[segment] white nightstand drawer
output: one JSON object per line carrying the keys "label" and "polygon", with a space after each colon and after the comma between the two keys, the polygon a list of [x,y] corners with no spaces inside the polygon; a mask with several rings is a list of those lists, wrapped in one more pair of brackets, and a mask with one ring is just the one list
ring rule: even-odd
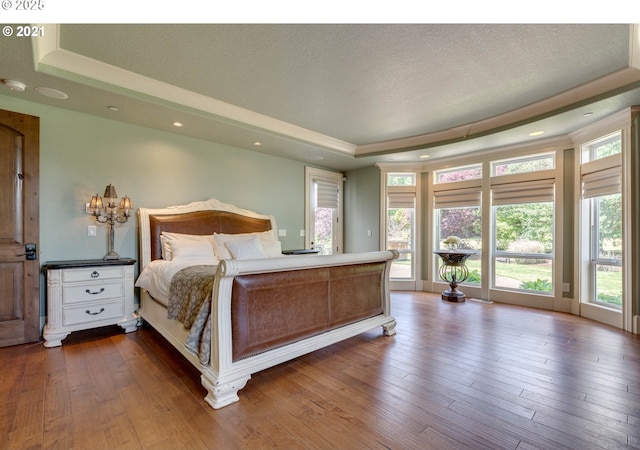
{"label": "white nightstand drawer", "polygon": [[75,282],[83,282],[96,280],[113,279],[122,279],[124,276],[124,272],[125,268],[122,266],[115,266],[113,267],[92,267],[73,269],[67,269],[62,272],[62,283]]}
{"label": "white nightstand drawer", "polygon": [[62,285],[62,300],[63,304],[91,301],[98,301],[107,299],[124,298],[124,281],[114,281],[112,282],[89,283],[68,285]]}
{"label": "white nightstand drawer", "polygon": [[71,325],[94,322],[122,317],[124,316],[124,301],[116,301],[112,302],[103,302],[95,304],[82,305],[71,307],[67,307],[63,309],[63,325],[67,326]]}

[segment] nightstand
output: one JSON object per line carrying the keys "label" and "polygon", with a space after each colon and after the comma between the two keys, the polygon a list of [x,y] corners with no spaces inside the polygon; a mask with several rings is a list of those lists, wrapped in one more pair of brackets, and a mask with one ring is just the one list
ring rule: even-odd
{"label": "nightstand", "polygon": [[122,327],[126,333],[136,331],[138,319],[134,311],[134,259],[123,258],[116,260],[85,260],[50,262],[43,265],[47,279],[47,303],[48,315],[43,334],[45,347],[59,347],[70,332],[115,324]]}
{"label": "nightstand", "polygon": [[316,249],[294,249],[292,250],[284,250],[283,249],[282,254],[287,255],[315,255],[320,253],[320,251]]}

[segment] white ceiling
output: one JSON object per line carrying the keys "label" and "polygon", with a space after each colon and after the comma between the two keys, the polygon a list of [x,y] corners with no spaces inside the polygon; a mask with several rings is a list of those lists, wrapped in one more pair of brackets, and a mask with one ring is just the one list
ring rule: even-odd
{"label": "white ceiling", "polygon": [[[625,24],[455,25],[246,24],[194,25],[86,25],[45,25],[44,38],[0,40],[0,78],[23,81],[27,86],[25,93],[3,89],[0,93],[113,119],[346,171],[384,161],[418,161],[419,155],[428,154],[434,159],[533,140],[527,133],[544,129],[543,139],[563,135],[629,106],[640,105],[640,27]],[[70,95],[67,100],[54,100],[33,91],[38,85],[60,90]],[[184,124],[180,129],[170,125],[176,120]]]}

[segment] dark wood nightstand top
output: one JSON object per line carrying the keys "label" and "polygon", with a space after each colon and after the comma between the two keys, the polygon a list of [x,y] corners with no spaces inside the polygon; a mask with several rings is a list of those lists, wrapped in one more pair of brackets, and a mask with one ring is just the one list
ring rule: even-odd
{"label": "dark wood nightstand top", "polygon": [[283,249],[282,254],[287,255],[299,255],[314,254],[318,254],[320,250],[310,249],[294,249],[292,250],[284,250]]}
{"label": "dark wood nightstand top", "polygon": [[79,260],[57,261],[48,262],[43,265],[43,269],[55,269],[78,268],[86,267],[107,266],[130,265],[135,264],[136,260],[129,258],[121,258],[117,260],[105,260],[101,259],[89,260]]}

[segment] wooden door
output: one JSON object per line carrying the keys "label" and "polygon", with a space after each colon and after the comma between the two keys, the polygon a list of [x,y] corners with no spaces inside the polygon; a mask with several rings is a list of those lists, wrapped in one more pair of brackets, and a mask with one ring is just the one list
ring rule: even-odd
{"label": "wooden door", "polygon": [[40,333],[39,318],[40,318],[38,240],[39,232],[39,118],[7,111],[0,110],[0,346],[5,346],[38,341]]}

